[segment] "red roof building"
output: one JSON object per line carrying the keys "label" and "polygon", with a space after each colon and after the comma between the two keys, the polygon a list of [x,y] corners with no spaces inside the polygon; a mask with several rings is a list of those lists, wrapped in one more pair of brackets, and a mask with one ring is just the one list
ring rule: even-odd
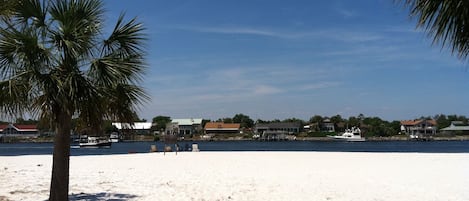
{"label": "red roof building", "polygon": [[11,124],[3,124],[1,125],[0,126],[0,136],[5,136],[22,137],[20,136],[27,137],[32,137],[37,136],[39,135],[39,131],[37,127],[37,125],[31,125]]}
{"label": "red roof building", "polygon": [[422,119],[418,120],[405,120],[401,121],[401,132],[403,132],[411,136],[412,137],[427,137],[433,135],[435,135],[437,130],[437,123],[435,120],[431,120]]}
{"label": "red roof building", "polygon": [[240,124],[238,123],[232,123],[214,122],[210,122],[206,123],[204,128],[206,134],[218,134],[235,133],[239,133],[240,131]]}

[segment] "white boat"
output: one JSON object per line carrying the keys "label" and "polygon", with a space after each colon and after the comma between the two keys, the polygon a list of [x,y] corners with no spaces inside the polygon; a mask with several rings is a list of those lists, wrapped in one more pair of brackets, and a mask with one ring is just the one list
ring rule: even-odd
{"label": "white boat", "polygon": [[111,146],[111,141],[108,139],[101,137],[89,137],[85,140],[80,142],[79,145],[81,147],[99,148],[110,148]]}
{"label": "white boat", "polygon": [[114,132],[110,134],[110,138],[109,138],[112,143],[116,143],[121,141],[121,139],[118,133],[116,132]]}
{"label": "white boat", "polygon": [[352,127],[352,129],[346,129],[346,131],[340,135],[336,135],[332,136],[328,135],[327,137],[338,140],[348,141],[355,142],[365,141],[365,138],[362,137],[360,129],[357,127]]}

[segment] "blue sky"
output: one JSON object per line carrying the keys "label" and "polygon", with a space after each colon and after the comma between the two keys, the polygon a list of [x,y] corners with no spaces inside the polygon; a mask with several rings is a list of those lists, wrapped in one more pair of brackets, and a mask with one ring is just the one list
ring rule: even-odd
{"label": "blue sky", "polygon": [[469,74],[466,63],[459,60],[446,49],[431,45],[432,41],[421,31],[415,29],[415,22],[409,19],[407,11],[390,0],[320,0],[316,1],[304,0],[162,0],[143,1],[106,0],[107,16],[106,24],[112,28],[120,12],[125,12],[127,19],[137,16],[140,21],[144,23],[149,39],[147,47],[148,68],[143,85],[151,97],[151,101],[141,107],[140,116],[149,120],[158,115],[165,115],[174,118],[201,118],[214,120],[225,117],[232,117],[239,112],[248,115],[253,119],[265,120],[295,118],[307,120],[313,115],[332,116],[338,114],[346,118],[362,113],[366,116],[376,116],[388,120],[410,119],[443,113],[469,116]]}

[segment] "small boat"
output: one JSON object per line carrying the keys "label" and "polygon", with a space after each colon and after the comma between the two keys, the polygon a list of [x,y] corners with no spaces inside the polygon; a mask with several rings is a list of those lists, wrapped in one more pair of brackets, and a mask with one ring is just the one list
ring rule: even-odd
{"label": "small boat", "polygon": [[117,132],[113,132],[110,134],[110,138],[109,138],[112,143],[116,143],[121,141],[121,139],[118,133]]}
{"label": "small boat", "polygon": [[352,129],[346,129],[346,130],[343,134],[339,135],[336,135],[332,136],[328,135],[327,137],[337,140],[340,140],[354,142],[358,142],[365,141],[365,138],[361,137],[361,132],[359,128],[357,127],[352,127]]}
{"label": "small boat", "polygon": [[418,134],[412,134],[410,135],[409,136],[409,140],[414,141],[431,141],[433,140],[432,136],[425,136],[421,134],[420,135]]}
{"label": "small boat", "polygon": [[75,135],[71,136],[71,138],[73,143],[77,143],[77,144],[81,142],[87,141],[88,136],[86,135]]}
{"label": "small boat", "polygon": [[80,141],[79,146],[82,147],[99,148],[110,148],[111,146],[111,142],[109,139],[101,137],[88,137],[86,140],[82,141]]}

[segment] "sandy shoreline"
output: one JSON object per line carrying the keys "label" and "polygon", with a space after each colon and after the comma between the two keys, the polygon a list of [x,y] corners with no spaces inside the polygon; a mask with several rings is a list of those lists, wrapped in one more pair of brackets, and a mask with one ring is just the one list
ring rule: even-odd
{"label": "sandy shoreline", "polygon": [[[300,152],[182,152],[177,155],[169,153],[165,156],[161,153],[89,156],[71,156],[70,183],[70,200],[250,200],[397,200],[433,200],[458,201],[469,200],[469,154],[385,153]],[[48,196],[52,156],[48,155],[34,155],[30,156],[0,156],[0,200],[46,200]]]}

